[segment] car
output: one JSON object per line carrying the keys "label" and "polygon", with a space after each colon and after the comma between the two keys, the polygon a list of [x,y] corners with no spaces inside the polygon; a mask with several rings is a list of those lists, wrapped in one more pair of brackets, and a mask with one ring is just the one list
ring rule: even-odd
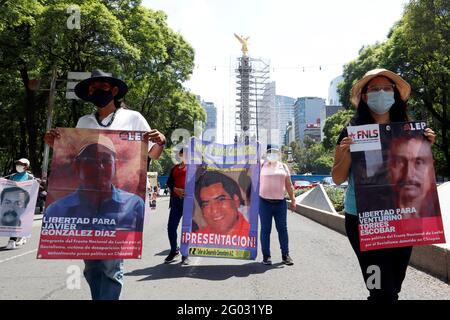
{"label": "car", "polygon": [[326,186],[330,186],[334,187],[343,188],[343,189],[347,188],[348,184],[348,181],[346,181],[339,185],[336,185],[332,178],[333,177],[326,177],[322,180],[322,184]]}
{"label": "car", "polygon": [[311,181],[312,186],[314,187],[320,184],[320,181]]}
{"label": "car", "polygon": [[294,187],[296,190],[299,189],[309,189],[314,187],[314,186],[311,182],[304,180],[298,180],[294,182]]}
{"label": "car", "polygon": [[332,179],[332,177],[326,177],[322,180],[322,184],[325,185],[327,185],[336,186],[336,185]]}

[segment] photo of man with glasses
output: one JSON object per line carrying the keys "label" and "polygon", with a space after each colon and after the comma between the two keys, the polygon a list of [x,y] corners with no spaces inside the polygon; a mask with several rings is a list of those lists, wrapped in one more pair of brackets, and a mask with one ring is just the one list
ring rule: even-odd
{"label": "photo of man with glasses", "polygon": [[195,189],[195,197],[200,208],[205,225],[194,231],[196,233],[209,233],[231,235],[248,236],[250,226],[240,209],[245,203],[241,193],[241,190],[237,182],[230,177],[218,171],[200,171],[200,174],[197,174]]}

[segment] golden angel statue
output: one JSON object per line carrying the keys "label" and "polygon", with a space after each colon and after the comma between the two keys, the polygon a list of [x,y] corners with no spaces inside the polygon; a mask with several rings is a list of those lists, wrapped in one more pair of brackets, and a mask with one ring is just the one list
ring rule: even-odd
{"label": "golden angel statue", "polygon": [[244,56],[248,56],[248,51],[247,42],[250,37],[249,36],[245,38],[242,36],[238,36],[235,32],[234,35],[242,45],[242,46],[241,50]]}

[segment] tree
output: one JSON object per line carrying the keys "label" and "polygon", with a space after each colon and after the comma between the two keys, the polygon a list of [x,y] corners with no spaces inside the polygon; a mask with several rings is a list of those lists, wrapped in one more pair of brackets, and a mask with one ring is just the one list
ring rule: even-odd
{"label": "tree", "polygon": [[402,19],[393,28],[386,44],[385,53],[382,60],[384,64],[400,74],[411,84],[412,92],[409,104],[412,108],[415,118],[427,120],[429,124],[437,133],[437,140],[434,148],[434,156],[436,160],[436,170],[439,174],[450,177],[450,108],[449,104],[450,90],[450,47],[448,43],[448,39],[450,32],[450,2],[443,0],[412,0],[406,7]]}
{"label": "tree", "polygon": [[411,96],[408,102],[409,112],[414,119],[427,121],[437,134],[437,139],[433,149],[433,154],[436,161],[435,165],[437,174],[450,178],[450,109],[448,100],[450,95],[450,48],[448,42],[448,36],[450,32],[450,3],[445,0],[411,0],[406,6],[401,20],[395,24],[388,35],[388,40],[385,42],[363,47],[360,52],[358,58],[348,64],[344,68],[344,80],[341,84],[338,91],[345,106],[349,106],[350,89],[354,82],[369,70],[378,67],[383,67],[399,74],[410,83],[412,90]]}
{"label": "tree", "polygon": [[[188,79],[194,67],[194,49],[179,35],[167,26],[165,13],[145,8],[136,0],[26,0],[10,1],[0,0],[0,88],[2,112],[1,137],[5,145],[0,149],[0,169],[5,174],[12,166],[12,161],[20,156],[29,157],[33,171],[38,175],[41,167],[48,92],[42,90],[49,89],[52,70],[56,68],[58,80],[66,79],[68,71],[91,71],[98,68],[120,77],[130,86],[125,103],[131,108],[141,112],[152,127],[158,128],[169,138],[174,128],[184,128],[193,131],[193,122],[197,120],[204,121],[205,113],[193,94],[183,88],[182,83]],[[80,116],[95,110],[91,104],[73,100],[69,101],[64,98],[65,83],[60,81],[56,95],[53,126],[73,127]],[[75,2],[79,6],[81,13],[81,29],[68,30],[67,25],[67,8]],[[40,79],[40,89],[36,91],[28,85],[33,78]]]}
{"label": "tree", "polygon": [[331,170],[333,162],[333,156],[331,152],[326,151],[321,143],[317,143],[308,137],[306,136],[302,146],[298,141],[291,142],[291,145],[294,162],[294,167],[298,169],[299,173],[329,174]]}
{"label": "tree", "polygon": [[353,107],[350,101],[351,93],[351,89],[354,83],[364,75],[368,71],[372,69],[382,67],[380,59],[384,52],[385,43],[377,43],[373,45],[364,46],[360,49],[358,57],[354,60],[345,65],[343,73],[344,80],[338,84],[338,93],[340,97],[340,100],[345,108],[350,109]]}
{"label": "tree", "polygon": [[5,165],[11,165],[16,155],[21,155],[29,157],[32,165],[36,165],[38,156],[36,142],[38,133],[37,124],[39,120],[40,105],[35,94],[28,85],[30,78],[30,71],[40,65],[34,54],[31,36],[37,18],[44,8],[38,1],[18,0],[20,1],[0,1],[0,86],[1,104],[5,117],[1,124],[3,129],[0,138],[5,144],[1,151],[6,153],[0,157],[4,161],[3,171],[5,172]]}
{"label": "tree", "polygon": [[171,169],[174,165],[175,164],[172,159],[172,148],[165,148],[161,156],[158,160],[152,160],[150,166],[150,171],[157,171],[159,176],[165,176],[169,175]]}
{"label": "tree", "polygon": [[355,112],[353,108],[349,110],[342,110],[333,115],[326,120],[323,130],[324,135],[324,139],[322,143],[325,150],[330,151],[334,151],[339,135],[344,127],[348,125]]}

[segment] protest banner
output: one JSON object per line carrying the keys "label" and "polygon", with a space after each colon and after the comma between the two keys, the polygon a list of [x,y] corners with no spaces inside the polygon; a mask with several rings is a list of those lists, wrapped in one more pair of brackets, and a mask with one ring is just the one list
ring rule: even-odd
{"label": "protest banner", "polygon": [[157,197],[157,193],[159,192],[158,184],[157,180],[158,174],[157,172],[147,172],[146,188],[145,201],[145,210],[144,225],[148,225],[148,224],[150,220],[150,216],[151,214],[156,212]]}
{"label": "protest banner", "polygon": [[0,178],[0,237],[27,237],[31,235],[37,198],[39,190],[39,183],[35,180],[29,180],[21,182],[18,182]]}
{"label": "protest banner", "polygon": [[248,144],[240,143],[228,145],[206,142],[193,137],[188,149],[186,183],[183,215],[181,245],[181,252],[183,256],[193,256],[231,258],[248,260],[256,258],[257,250],[258,217],[259,205],[259,146],[256,142]]}
{"label": "protest banner", "polygon": [[39,259],[126,259],[141,258],[143,225],[145,204],[147,155],[148,149],[147,142],[143,140],[143,132],[129,131],[59,128],[61,137],[55,140],[45,213],[43,218],[38,255]]}
{"label": "protest banner", "polygon": [[408,122],[406,123],[376,124],[348,127],[348,135],[355,141],[351,146],[352,165],[351,169],[354,179],[357,211],[359,220],[359,230],[361,251],[407,246],[426,245],[440,243],[445,243],[445,239],[437,191],[431,146],[430,142],[424,137],[425,122]]}
{"label": "protest banner", "polygon": [[157,197],[159,192],[158,181],[157,182],[158,173],[156,172],[147,172],[148,189],[147,190],[149,198],[149,206],[151,210],[156,210],[157,201]]}

